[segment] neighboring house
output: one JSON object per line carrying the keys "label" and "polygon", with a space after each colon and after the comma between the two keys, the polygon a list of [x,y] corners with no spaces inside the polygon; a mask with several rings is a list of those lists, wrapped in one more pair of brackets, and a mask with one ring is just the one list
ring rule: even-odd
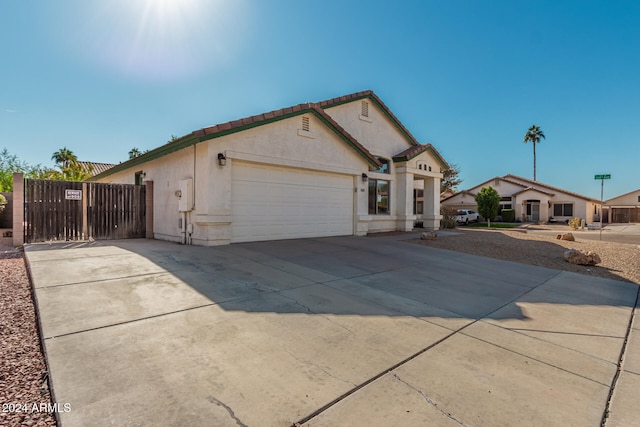
{"label": "neighboring house", "polygon": [[93,176],[103,173],[117,165],[113,164],[101,163],[82,161],[78,161],[78,163],[85,171]]}
{"label": "neighboring house", "polygon": [[440,199],[441,201],[450,197],[457,193],[456,192],[450,189],[448,189],[440,193]]}
{"label": "neighboring house", "polygon": [[605,203],[604,214],[603,218],[605,222],[614,223],[640,223],[640,189],[636,190],[608,200]]}
{"label": "neighboring house", "polygon": [[448,206],[458,209],[468,209],[477,210],[477,205],[475,201],[475,196],[483,187],[492,186],[501,196],[499,212],[503,209],[515,209],[515,218],[522,221],[543,222],[553,221],[564,222],[575,217],[583,219],[588,223],[599,221],[600,201],[582,195],[535,181],[509,174],[501,177],[495,177],[467,190],[455,194],[441,201],[443,206]]}
{"label": "neighboring house", "polygon": [[201,129],[114,167],[90,179],[91,181],[140,184],[144,181],[153,181],[153,229],[155,238],[204,245],[218,245],[238,242],[341,235],[365,235],[370,232],[411,230],[418,221],[430,229],[439,229],[440,187],[442,172],[448,165],[431,144],[421,145],[379,98],[370,90],[319,102],[302,104]]}

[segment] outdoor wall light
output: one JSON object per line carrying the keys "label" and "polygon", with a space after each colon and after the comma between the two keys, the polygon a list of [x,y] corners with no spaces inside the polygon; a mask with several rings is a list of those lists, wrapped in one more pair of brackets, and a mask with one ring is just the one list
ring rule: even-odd
{"label": "outdoor wall light", "polygon": [[226,164],[226,158],[224,154],[222,153],[218,153],[218,161],[220,166],[225,166]]}
{"label": "outdoor wall light", "polygon": [[366,182],[365,183],[368,181],[368,175],[366,173],[362,173],[361,178],[362,176],[362,182]]}

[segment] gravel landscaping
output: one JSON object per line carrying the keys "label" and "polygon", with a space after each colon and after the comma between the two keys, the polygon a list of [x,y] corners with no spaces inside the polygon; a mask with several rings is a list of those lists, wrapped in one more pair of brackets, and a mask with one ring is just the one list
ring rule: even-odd
{"label": "gravel landscaping", "polygon": [[[441,231],[436,240],[415,240],[411,242],[442,249],[533,265],[568,271],[611,279],[631,282],[640,284],[640,245],[628,244],[582,239],[576,235],[576,241],[565,241],[557,240],[554,235],[517,231],[513,229],[503,229],[497,230],[464,228],[454,230],[455,235],[447,235]],[[602,262],[596,266],[584,266],[571,264],[564,260],[564,251],[573,248],[596,252],[600,257]]]}
{"label": "gravel landscaping", "polygon": [[55,415],[49,411],[53,408],[48,386],[46,366],[40,344],[30,286],[22,253],[15,251],[4,251],[0,249],[0,401],[2,408],[0,415],[0,426],[56,426]]}

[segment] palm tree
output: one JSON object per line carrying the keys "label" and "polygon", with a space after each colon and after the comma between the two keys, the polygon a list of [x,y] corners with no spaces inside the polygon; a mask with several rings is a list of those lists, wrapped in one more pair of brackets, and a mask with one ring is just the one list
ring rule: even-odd
{"label": "palm tree", "polygon": [[53,153],[51,159],[55,161],[59,165],[65,168],[69,168],[71,163],[77,162],[77,157],[72,151],[65,147],[64,147]]}
{"label": "palm tree", "polygon": [[533,150],[534,168],[533,180],[536,181],[536,143],[540,142],[541,138],[545,139],[545,135],[540,129],[540,127],[534,124],[528,130],[524,137],[523,143],[532,142],[533,146]]}
{"label": "palm tree", "polygon": [[136,158],[137,157],[143,154],[137,147],[134,147],[128,152],[129,158],[130,159]]}

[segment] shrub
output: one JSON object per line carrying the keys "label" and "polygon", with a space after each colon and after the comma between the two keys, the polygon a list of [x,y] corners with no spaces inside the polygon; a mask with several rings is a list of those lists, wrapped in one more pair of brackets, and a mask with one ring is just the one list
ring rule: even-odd
{"label": "shrub", "polygon": [[0,194],[0,212],[1,214],[4,210],[7,203],[7,200],[4,195]]}
{"label": "shrub", "polygon": [[505,222],[515,222],[515,210],[513,209],[503,209],[501,212],[502,220]]}
{"label": "shrub", "polygon": [[576,217],[575,217],[570,220],[569,219],[568,225],[574,230],[578,230],[581,224],[581,219]]}
{"label": "shrub", "polygon": [[440,227],[443,229],[451,228],[455,228],[456,224],[455,217],[457,214],[457,209],[449,207],[441,207],[441,212],[442,217]]}

